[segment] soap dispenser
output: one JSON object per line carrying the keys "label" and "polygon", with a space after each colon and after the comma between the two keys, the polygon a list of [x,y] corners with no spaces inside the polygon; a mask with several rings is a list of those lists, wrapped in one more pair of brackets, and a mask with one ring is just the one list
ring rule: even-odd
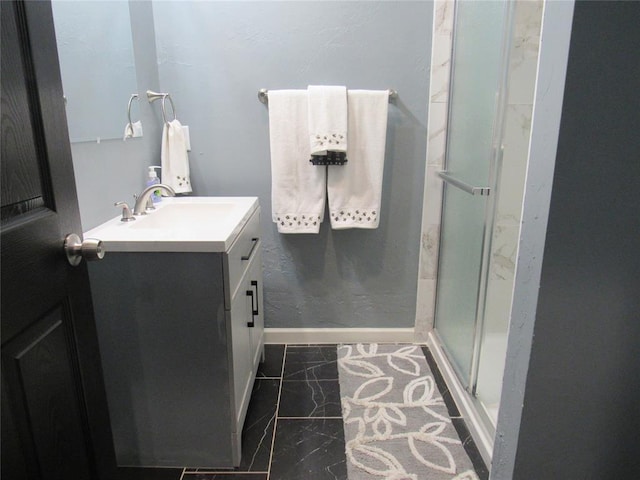
{"label": "soap dispenser", "polygon": [[[146,184],[147,187],[155,184],[159,184],[160,182],[155,169],[160,169],[160,166],[148,166],[148,176]],[[152,199],[153,203],[157,203],[161,201],[162,197],[161,198],[161,193],[158,189],[152,193]]]}

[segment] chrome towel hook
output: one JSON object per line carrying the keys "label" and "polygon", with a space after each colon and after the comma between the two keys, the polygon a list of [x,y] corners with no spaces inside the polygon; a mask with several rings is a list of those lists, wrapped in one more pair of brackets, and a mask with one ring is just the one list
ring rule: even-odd
{"label": "chrome towel hook", "polygon": [[177,118],[175,106],[171,97],[169,93],[159,93],[148,90],[147,95],[149,103],[151,103],[159,99],[163,100],[162,101],[162,109],[163,119],[165,123],[170,123],[167,119],[166,108],[166,99],[168,98],[169,102],[170,102],[174,118],[172,119],[175,120]]}

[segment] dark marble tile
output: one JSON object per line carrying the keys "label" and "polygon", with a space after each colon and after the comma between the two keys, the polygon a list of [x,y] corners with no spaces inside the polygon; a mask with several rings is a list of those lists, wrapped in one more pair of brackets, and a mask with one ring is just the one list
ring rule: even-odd
{"label": "dark marble tile", "polygon": [[265,473],[241,473],[235,472],[215,473],[195,472],[197,473],[186,472],[182,479],[187,480],[267,480],[269,474]]}
{"label": "dark marble tile", "polygon": [[271,468],[270,478],[274,480],[347,480],[347,475],[343,423],[342,419],[279,419],[277,429]]}
{"label": "dark marble tile", "polygon": [[256,379],[246,417],[242,435],[242,457],[238,471],[255,471],[264,472],[268,471],[278,397],[280,380],[274,379]]}
{"label": "dark marble tile", "polygon": [[280,406],[278,412],[278,417],[341,417],[340,388],[337,380],[309,380],[307,381],[283,381],[280,397]]}
{"label": "dark marble tile", "polygon": [[451,418],[460,417],[460,412],[444,379],[430,350],[426,346],[422,346],[422,350],[424,354],[437,386],[447,407],[448,413]]}
{"label": "dark marble tile", "polygon": [[183,468],[154,468],[132,467],[118,467],[118,480],[180,480],[183,472]]}
{"label": "dark marble tile", "polygon": [[280,344],[276,345],[265,345],[265,361],[259,364],[257,374],[257,378],[272,377],[281,377],[282,375],[284,351],[285,351],[285,345]]}
{"label": "dark marble tile", "polygon": [[469,431],[466,424],[462,418],[453,418],[452,422],[456,430],[466,452],[469,457],[480,480],[488,480],[489,476],[489,472]]}
{"label": "dark marble tile", "polygon": [[325,345],[321,346],[309,346],[303,347],[287,348],[283,378],[287,380],[326,380],[330,379],[334,380],[338,380],[337,359],[337,350],[335,345],[328,346]]}

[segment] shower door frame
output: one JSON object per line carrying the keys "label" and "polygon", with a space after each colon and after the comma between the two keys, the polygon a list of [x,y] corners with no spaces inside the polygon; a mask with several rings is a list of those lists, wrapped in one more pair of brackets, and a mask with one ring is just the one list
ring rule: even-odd
{"label": "shower door frame", "polygon": [[[473,333],[471,363],[467,382],[437,330],[438,320],[438,282],[436,282],[433,335],[461,385],[468,394],[484,426],[493,438],[495,426],[480,400],[476,397],[482,339],[484,333],[485,309],[492,239],[495,221],[497,197],[497,184],[500,177],[503,151],[502,142],[504,135],[504,120],[507,101],[507,88],[509,57],[513,27],[513,18],[514,8],[512,2],[505,2],[504,12],[505,24],[502,35],[500,61],[501,69],[498,84],[497,98],[495,104],[492,140],[492,150],[488,159],[489,163],[488,187],[474,187],[480,195],[487,195],[484,211],[484,225],[482,235],[481,253],[474,328]],[[445,150],[442,173],[447,173],[451,140],[450,129],[454,93],[453,84],[455,72],[455,59],[457,38],[456,31],[458,27],[458,2],[455,0],[451,53],[448,108]],[[448,188],[458,188],[472,195],[476,194],[450,180],[441,176],[443,182],[440,235],[439,242],[442,242],[445,221],[444,214],[446,206],[446,192]],[[439,279],[442,257],[439,254],[437,269]]]}

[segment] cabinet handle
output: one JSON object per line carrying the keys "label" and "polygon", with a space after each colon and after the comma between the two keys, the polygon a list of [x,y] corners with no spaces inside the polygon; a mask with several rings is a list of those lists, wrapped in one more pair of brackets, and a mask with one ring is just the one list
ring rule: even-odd
{"label": "cabinet handle", "polygon": [[241,260],[245,261],[250,259],[256,247],[259,240],[259,238],[255,237],[251,239],[252,243],[252,246],[248,254],[241,257]]}
{"label": "cabinet handle", "polygon": [[254,304],[254,290],[246,290],[246,295],[251,298],[251,308],[252,318],[251,322],[247,322],[247,326],[252,329],[255,325],[255,315],[259,315],[259,311],[258,288],[258,281],[251,281],[251,286],[255,288],[255,307]]}
{"label": "cabinet handle", "polygon": [[258,282],[257,280],[253,280],[250,282],[252,287],[255,287],[255,294],[256,304],[254,309],[253,306],[253,299],[252,302],[252,314],[255,315],[259,315],[259,305],[258,286]]}
{"label": "cabinet handle", "polygon": [[247,322],[247,326],[252,329],[255,325],[254,314],[254,301],[253,290],[247,290],[246,293],[247,296],[251,297],[252,313],[252,318],[250,322]]}

